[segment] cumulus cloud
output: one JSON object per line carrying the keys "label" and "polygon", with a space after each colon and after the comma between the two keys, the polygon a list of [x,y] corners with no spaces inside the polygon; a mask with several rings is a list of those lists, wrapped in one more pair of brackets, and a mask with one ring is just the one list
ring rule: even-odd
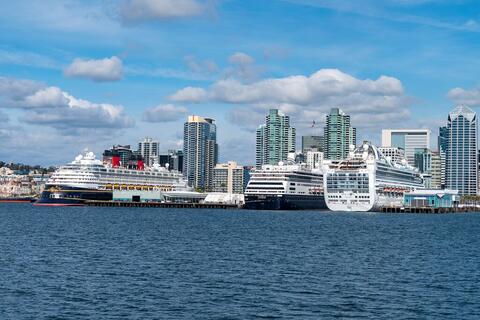
{"label": "cumulus cloud", "polygon": [[354,125],[366,127],[372,123],[372,119],[380,121],[404,120],[410,118],[410,111],[406,108],[410,103],[409,98],[405,96],[402,83],[396,78],[385,76],[381,76],[376,80],[356,78],[337,69],[322,69],[309,76],[298,75],[281,78],[270,78],[246,84],[234,79],[219,80],[207,88],[189,87],[179,90],[168,98],[172,101],[187,103],[194,103],[213,102],[239,105],[230,112],[230,121],[240,123],[251,128],[253,123],[260,124],[259,120],[265,113],[268,108],[279,108],[295,117],[297,124],[307,126],[314,120],[319,121],[323,120],[332,107],[339,107],[350,114],[355,121]]}
{"label": "cumulus cloud", "polygon": [[57,129],[70,130],[81,128],[121,128],[132,127],[135,121],[125,113],[122,106],[105,103],[95,103],[75,97],[57,87],[52,86],[48,87],[43,84],[28,80],[24,80],[4,78],[0,78],[0,106],[11,108],[20,108],[28,111],[20,120],[31,124],[46,125]]}
{"label": "cumulus cloud", "polygon": [[18,101],[21,107],[30,108],[51,108],[66,107],[68,104],[68,100],[64,93],[57,87],[48,87],[37,91],[31,95],[27,96],[22,100]]}
{"label": "cumulus cloud", "polygon": [[186,87],[182,89],[181,89],[169,97],[169,99],[173,101],[194,102],[194,103],[198,102],[207,101],[208,99],[208,94],[206,90],[202,88],[194,87]]}
{"label": "cumulus cloud", "polygon": [[0,77],[0,98],[4,98],[4,100],[6,96],[10,101],[10,99],[14,100],[28,95],[33,94],[38,90],[42,88],[44,85],[38,82],[30,80],[24,79],[18,79],[12,78]]}
{"label": "cumulus cloud", "polygon": [[95,103],[85,100],[76,98],[63,91],[63,93],[68,102],[66,107],[49,110],[33,110],[27,113],[22,119],[23,121],[31,124],[44,125],[48,125],[55,128],[65,130],[69,130],[81,128],[126,128],[134,126],[134,120],[125,114],[122,106],[113,105],[105,103]]}
{"label": "cumulus cloud", "polygon": [[69,66],[65,68],[64,73],[67,77],[88,79],[99,82],[114,81],[121,80],[123,76],[123,65],[121,59],[113,55],[111,58],[97,59],[99,60],[91,59],[75,59]]}
{"label": "cumulus cloud", "polygon": [[207,2],[195,0],[125,0],[121,6],[120,11],[120,15],[123,21],[127,23],[131,23],[154,20],[164,20],[204,15],[207,12],[209,7]]}
{"label": "cumulus cloud", "polygon": [[322,102],[326,98],[343,96],[347,95],[351,98],[358,100],[364,95],[387,98],[402,95],[404,91],[401,82],[395,78],[382,76],[376,80],[361,80],[335,69],[322,69],[308,77],[304,76],[291,76],[283,78],[274,78],[263,80],[250,84],[245,84],[233,79],[222,80],[215,83],[207,90],[201,88],[189,87],[179,90],[169,98],[174,101],[192,102],[215,101],[229,103],[287,103],[301,105],[307,105],[318,102]]}
{"label": "cumulus cloud", "polygon": [[480,105],[480,88],[474,88],[469,90],[458,87],[455,87],[457,88],[452,89],[448,92],[447,97],[455,103],[458,104],[463,104],[475,107]]}
{"label": "cumulus cloud", "polygon": [[33,108],[48,108],[65,106],[67,102],[61,90],[56,87],[46,87],[42,83],[30,80],[9,78],[0,78],[0,107],[11,108],[22,108],[26,109]]}
{"label": "cumulus cloud", "polygon": [[149,109],[145,111],[142,117],[143,121],[150,122],[169,122],[178,120],[186,115],[189,111],[184,107],[178,107],[172,104],[165,104],[163,105],[159,105],[153,108]]}

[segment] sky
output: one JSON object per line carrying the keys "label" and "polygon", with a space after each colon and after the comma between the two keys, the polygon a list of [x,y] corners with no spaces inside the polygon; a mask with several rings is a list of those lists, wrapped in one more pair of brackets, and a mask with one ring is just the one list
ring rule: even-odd
{"label": "sky", "polygon": [[[103,150],[115,144],[135,145],[146,136],[159,140],[161,150],[182,149],[183,124],[189,114],[193,114],[216,119],[220,161],[234,160],[246,165],[255,163],[255,130],[263,121],[269,108],[278,108],[288,114],[297,130],[297,146],[302,135],[322,134],[326,116],[331,108],[339,107],[351,116],[353,126],[357,127],[357,141],[369,140],[379,144],[382,128],[429,128],[435,137],[439,126],[445,124],[449,110],[459,104],[465,104],[476,110],[480,105],[480,5],[476,0],[106,0],[47,0],[37,1],[17,0],[3,3],[0,7],[0,160],[45,165],[59,165],[70,161],[87,147],[100,156]],[[433,137],[431,148],[437,148]]]}

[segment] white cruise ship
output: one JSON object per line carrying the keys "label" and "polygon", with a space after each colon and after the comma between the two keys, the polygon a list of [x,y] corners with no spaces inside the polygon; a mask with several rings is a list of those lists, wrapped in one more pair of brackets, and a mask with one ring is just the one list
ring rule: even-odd
{"label": "white cruise ship", "polygon": [[250,179],[245,191],[245,208],[249,209],[268,210],[290,210],[313,209],[326,209],[324,198],[323,185],[323,175],[320,169],[311,170],[304,164],[287,164],[279,163],[279,165],[265,165],[260,169],[253,169],[250,175]]}
{"label": "white cruise ship", "polygon": [[101,161],[97,159],[93,153],[86,151],[85,153],[77,156],[74,161],[69,164],[62,166],[54,172],[45,185],[45,189],[40,198],[34,205],[82,205],[85,200],[112,200],[112,194],[113,190],[157,190],[165,192],[176,191],[191,191],[181,173],[174,171],[170,171],[166,168],[158,166],[150,167],[144,167],[143,162],[139,164],[138,169],[130,169],[119,167],[114,167],[111,163],[105,164]]}
{"label": "white cruise ship", "polygon": [[390,158],[386,158],[376,147],[368,142],[356,149],[351,148],[348,159],[337,161],[324,161],[325,200],[328,208],[333,211],[374,211],[383,206],[402,206],[403,197],[404,193],[424,188],[424,181],[418,170],[407,164],[405,160],[400,163],[392,162]]}

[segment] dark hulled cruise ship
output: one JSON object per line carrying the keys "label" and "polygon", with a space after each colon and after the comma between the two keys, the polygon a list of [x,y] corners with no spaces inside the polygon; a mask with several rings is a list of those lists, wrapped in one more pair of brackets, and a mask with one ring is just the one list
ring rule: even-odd
{"label": "dark hulled cruise ship", "polygon": [[245,209],[268,210],[296,210],[319,209],[326,209],[323,188],[323,175],[321,171],[317,169],[313,170],[309,169],[305,164],[286,164],[280,163],[277,165],[263,165],[261,169],[256,169],[252,170],[250,179],[245,192]]}

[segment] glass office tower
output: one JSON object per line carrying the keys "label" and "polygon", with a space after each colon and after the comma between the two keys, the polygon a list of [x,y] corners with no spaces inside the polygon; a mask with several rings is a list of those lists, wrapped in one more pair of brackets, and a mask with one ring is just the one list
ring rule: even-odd
{"label": "glass office tower", "polygon": [[478,163],[477,152],[478,148],[477,125],[476,113],[471,109],[465,106],[457,106],[454,110],[450,112],[448,116],[447,129],[446,162],[446,188],[451,189],[458,190],[460,195],[476,195],[478,190]]}

